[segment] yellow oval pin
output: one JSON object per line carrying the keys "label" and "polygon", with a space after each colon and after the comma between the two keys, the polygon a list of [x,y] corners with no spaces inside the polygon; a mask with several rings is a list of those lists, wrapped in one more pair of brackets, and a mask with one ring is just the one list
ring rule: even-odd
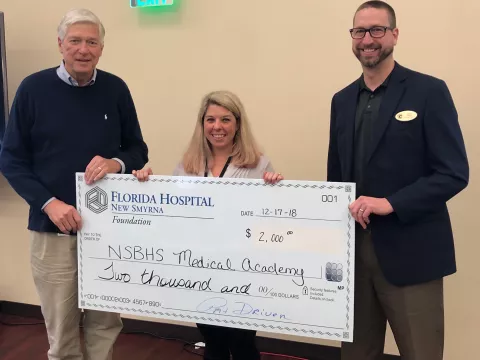
{"label": "yellow oval pin", "polygon": [[409,121],[413,120],[417,117],[417,113],[414,111],[402,111],[398,113],[397,113],[395,117],[397,121]]}

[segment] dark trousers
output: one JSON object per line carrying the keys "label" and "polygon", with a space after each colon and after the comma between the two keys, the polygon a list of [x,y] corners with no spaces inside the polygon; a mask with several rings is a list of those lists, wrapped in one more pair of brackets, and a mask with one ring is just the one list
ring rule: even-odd
{"label": "dark trousers", "polygon": [[204,360],[230,360],[230,354],[233,360],[260,360],[260,354],[256,347],[255,341],[256,331],[232,328],[213,326],[214,325],[197,324],[197,326],[204,338],[205,346]]}
{"label": "dark trousers", "polygon": [[426,283],[411,286],[399,287],[391,284],[386,280],[378,263],[370,233],[362,230],[356,233],[356,273],[354,315],[354,343],[343,343],[341,360],[376,360],[383,359],[386,326],[388,321],[396,341],[402,360],[443,360],[444,334],[443,280],[439,279]]}

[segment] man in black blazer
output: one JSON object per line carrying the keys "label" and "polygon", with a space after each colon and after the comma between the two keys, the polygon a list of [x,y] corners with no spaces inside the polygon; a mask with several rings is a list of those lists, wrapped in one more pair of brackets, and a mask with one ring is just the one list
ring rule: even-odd
{"label": "man in black blazer", "polygon": [[443,356],[444,332],[443,291],[443,277],[456,272],[453,236],[446,202],[467,186],[469,174],[466,152],[453,100],[444,81],[404,68],[393,60],[393,49],[399,39],[394,10],[386,2],[370,1],[361,5],[355,14],[352,35],[352,50],[362,65],[363,76],[336,94],[332,99],[327,181],[356,183],[358,199],[350,205],[350,212],[357,222],[354,342],[342,344],[342,360],[374,360],[382,358],[387,319],[391,327],[403,360],[440,360]]}

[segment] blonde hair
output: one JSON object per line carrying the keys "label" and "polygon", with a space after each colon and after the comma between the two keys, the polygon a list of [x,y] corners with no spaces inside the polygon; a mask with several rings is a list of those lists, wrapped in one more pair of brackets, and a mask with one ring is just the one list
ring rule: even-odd
{"label": "blonde hair", "polygon": [[85,9],[72,9],[65,14],[60,23],[57,29],[57,34],[62,43],[70,26],[79,23],[87,23],[96,25],[98,27],[100,38],[101,43],[103,44],[105,35],[105,29],[102,23],[99,19],[94,13],[89,10]]}
{"label": "blonde hair", "polygon": [[234,94],[228,91],[215,91],[206,95],[202,100],[197,119],[196,125],[188,148],[183,158],[183,166],[186,173],[193,174],[198,174],[204,171],[206,163],[211,168],[213,156],[210,144],[206,138],[204,132],[204,118],[208,108],[211,105],[218,105],[230,111],[235,117],[238,129],[235,135],[232,153],[232,164],[241,167],[254,167],[258,164],[261,154],[252,134],[244,107],[239,98]]}

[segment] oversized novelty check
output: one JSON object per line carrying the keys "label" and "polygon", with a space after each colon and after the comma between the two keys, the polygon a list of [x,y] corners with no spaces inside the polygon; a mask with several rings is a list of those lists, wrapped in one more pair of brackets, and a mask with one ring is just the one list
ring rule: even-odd
{"label": "oversized novelty check", "polygon": [[77,173],[77,206],[83,220],[83,229],[78,233],[79,307],[84,308],[174,320],[352,342],[354,295],[354,221],[349,215],[348,206],[355,198],[355,184],[299,181],[283,181],[275,185],[265,184],[263,180],[156,176],[141,184],[131,175],[110,175],[91,186],[85,184],[83,173]]}

